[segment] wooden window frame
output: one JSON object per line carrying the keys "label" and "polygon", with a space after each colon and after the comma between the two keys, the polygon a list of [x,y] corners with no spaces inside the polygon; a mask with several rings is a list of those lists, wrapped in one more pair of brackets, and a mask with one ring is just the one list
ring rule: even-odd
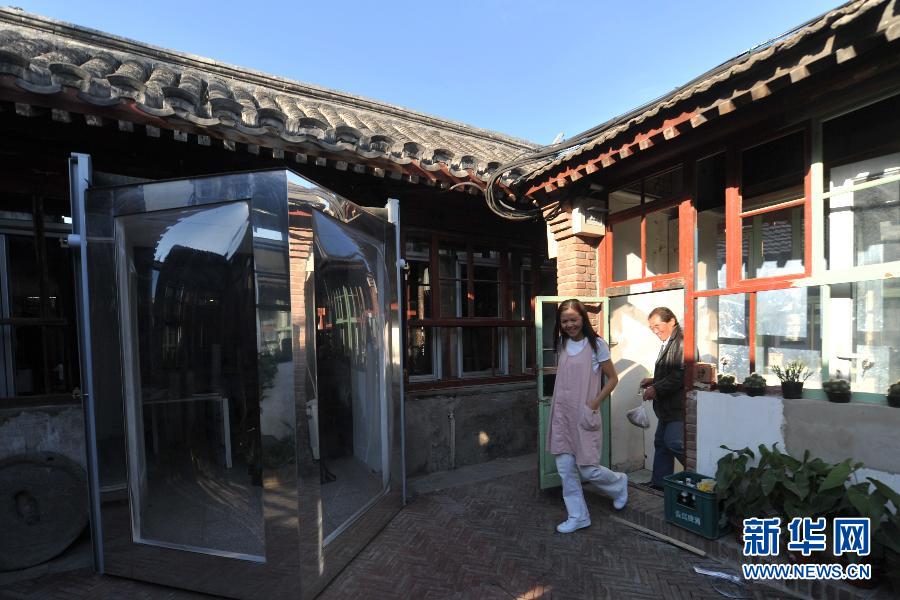
{"label": "wooden window frame", "polygon": [[[527,247],[505,238],[474,237],[420,228],[411,228],[402,232],[401,239],[402,257],[406,256],[406,241],[408,237],[429,240],[429,268],[431,272],[431,318],[406,318],[405,307],[408,303],[409,286],[405,286],[403,301],[405,322],[403,344],[404,352],[408,351],[408,335],[411,328],[457,328],[460,333],[454,351],[462,353],[462,328],[488,327],[493,329],[492,347],[497,343],[505,343],[506,350],[500,352],[503,370],[493,366],[490,374],[478,372],[466,377],[460,363],[458,370],[459,375],[447,376],[439,371],[438,357],[433,358],[433,371],[431,375],[412,376],[405,372],[407,387],[410,391],[534,380],[534,367],[536,359],[534,347],[534,293],[539,289],[541,272],[539,258],[544,258],[538,246]],[[467,314],[474,315],[475,303],[474,251],[477,247],[499,251],[498,274],[500,313],[497,317],[469,317],[444,316],[441,312],[441,278],[439,274],[439,251],[442,243],[460,243],[466,247],[466,272],[461,280],[467,284],[463,296],[467,304]],[[532,296],[529,300],[531,319],[517,319],[512,317],[512,298],[509,293],[509,285],[514,280],[524,285],[525,281],[510,275],[509,253],[514,251],[526,252],[532,259],[530,270]],[[525,365],[530,362],[532,371],[513,375],[508,374],[513,364],[513,357],[509,349],[509,328],[525,328]],[[498,340],[501,327],[507,330],[504,341]]]}
{"label": "wooden window frame", "polygon": [[[602,250],[598,264],[603,266],[599,280],[604,288],[647,284],[651,285],[683,278],[686,267],[683,256],[688,252],[688,248],[684,246],[683,225],[685,219],[691,219],[687,210],[693,196],[687,185],[693,185],[693,176],[690,172],[691,161],[685,161],[661,170],[656,169],[644,176],[639,177],[641,192],[641,204],[609,215],[607,232],[600,244]],[[651,214],[678,206],[679,232],[679,246],[678,269],[671,273],[647,276],[646,235],[646,217]],[[615,224],[640,217],[641,277],[618,280],[613,279]],[[643,203],[645,179],[669,172],[680,167],[682,171],[682,191],[671,196],[647,203]],[[690,241],[691,249],[694,241]],[[690,250],[691,257],[694,252]],[[633,177],[628,181],[634,181]]]}
{"label": "wooden window frame", "polygon": [[[74,324],[64,317],[54,317],[50,315],[49,302],[49,277],[46,250],[48,240],[60,238],[67,232],[64,228],[52,227],[49,231],[45,219],[43,198],[35,195],[32,199],[32,217],[29,228],[26,221],[12,223],[10,227],[4,227],[0,232],[5,236],[11,235],[31,238],[35,252],[35,258],[39,272],[40,317],[0,317],[0,327],[8,328],[7,335],[14,339],[16,327],[39,327],[41,337],[41,357],[43,365],[44,388],[49,387],[49,365],[47,353],[47,329],[64,329],[75,340]],[[80,385],[80,373],[78,369],[78,350],[76,342],[72,347],[66,349],[67,355],[70,351],[74,377],[70,376],[68,381],[74,386],[70,392],[62,392],[8,396],[0,398],[0,409],[15,409],[45,406],[79,406],[82,400],[75,392]],[[2,252],[3,259],[9,261],[8,253]],[[4,284],[3,291],[9,292]],[[63,281],[60,285],[68,283]]]}

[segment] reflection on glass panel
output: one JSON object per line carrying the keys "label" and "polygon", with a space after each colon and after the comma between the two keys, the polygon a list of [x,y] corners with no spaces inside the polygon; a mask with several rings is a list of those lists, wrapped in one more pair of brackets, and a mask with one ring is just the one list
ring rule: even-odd
{"label": "reflection on glass panel", "polygon": [[540,284],[539,295],[556,295],[557,289],[556,258],[552,259],[545,259],[541,265],[539,274],[540,278]]}
{"label": "reflection on glass panel", "polygon": [[804,272],[804,250],[805,240],[803,206],[792,207],[742,219],[742,274],[744,278],[768,277],[800,273]]}
{"label": "reflection on glass panel", "polygon": [[44,239],[36,236],[0,235],[0,275],[6,295],[0,303],[0,318],[25,318],[51,320],[42,325],[37,323],[0,326],[0,397],[26,396],[70,393],[78,384],[79,378],[75,342],[72,260],[68,250],[61,248],[58,238]]}
{"label": "reflection on glass panel", "polygon": [[468,327],[462,329],[462,346],[463,376],[491,374],[501,371],[500,347],[502,342],[499,329],[490,327]]}
{"label": "reflection on glass panel", "polygon": [[440,353],[441,376],[444,378],[460,378],[460,362],[461,358],[460,345],[460,341],[461,333],[460,328],[451,327],[439,329],[438,345]]}
{"label": "reflection on glass panel", "polygon": [[643,187],[643,203],[646,204],[657,200],[670,198],[682,192],[683,190],[683,175],[682,166],[680,165],[675,168],[646,178]]}
{"label": "reflection on glass panel", "polygon": [[641,217],[636,217],[616,224],[612,227],[613,231],[613,281],[621,281],[642,278],[641,238]]}
{"label": "reflection on glass panel", "polygon": [[[290,330],[277,310],[270,312],[262,357],[258,357],[252,252],[248,203],[238,202],[197,209],[177,209],[117,218],[117,248],[122,260],[119,273],[124,344],[132,348],[125,355],[124,371],[129,452],[129,468],[135,540],[214,553],[232,553],[260,557],[264,552],[260,442],[260,390],[274,385],[283,352],[279,336]],[[257,360],[264,368],[257,374]]]}
{"label": "reflection on glass panel", "polygon": [[648,214],[645,219],[646,241],[646,276],[659,275],[677,272],[679,268],[679,230],[678,207],[667,209]]}
{"label": "reflection on glass panel", "polygon": [[[830,269],[848,268],[900,260],[900,180],[856,191],[838,192],[825,200],[827,248],[828,265]],[[861,163],[855,163],[846,167],[848,174],[859,171],[865,173],[866,166]],[[833,174],[846,169],[841,167],[832,169]],[[893,155],[900,161],[900,153]]]}
{"label": "reflection on glass panel", "polygon": [[742,179],[741,183],[742,211],[746,211],[776,204],[785,201],[803,197],[803,181],[805,169],[803,132],[797,132],[746,150],[742,154]]}
{"label": "reflection on glass panel", "polygon": [[341,225],[327,216],[314,211],[313,219],[317,243],[315,247],[315,295],[317,311],[322,316],[316,328],[317,362],[319,451],[324,535],[326,539],[364,510],[368,504],[379,497],[387,484],[387,471],[382,443],[386,436],[384,373],[386,357],[382,295],[388,293],[383,251],[378,243]]}
{"label": "reflection on glass panel", "polygon": [[500,284],[499,251],[476,247],[473,251],[473,269],[474,317],[494,317],[501,316],[500,307]]}
{"label": "reflection on glass panel", "polygon": [[766,377],[769,385],[779,385],[779,380],[771,371],[771,366],[783,366],[790,361],[801,361],[813,374],[806,382],[806,387],[821,387],[821,374],[820,302],[818,286],[758,292],[757,296],[756,319],[756,334],[757,370]]}
{"label": "reflection on glass panel", "polygon": [[894,96],[827,121],[823,123],[824,188],[828,190],[875,180],[895,174],[900,168],[900,118],[900,94]]}
{"label": "reflection on glass panel", "polygon": [[410,377],[434,377],[434,354],[435,348],[434,337],[436,328],[424,327],[411,327],[409,330],[409,336],[407,358],[407,370]]}
{"label": "reflection on glass panel", "polygon": [[750,374],[749,338],[748,330],[749,298],[743,294],[733,294],[698,298],[696,302],[696,337],[698,361],[716,364],[719,373],[734,375],[739,383]]}
{"label": "reflection on glass panel", "polygon": [[408,295],[407,304],[407,319],[422,319],[431,317],[431,286],[430,267],[429,263],[411,260],[407,262],[409,268],[407,275],[407,291]]}
{"label": "reflection on glass panel", "polygon": [[506,329],[501,335],[501,337],[506,336],[508,340],[509,366],[509,375],[520,375],[528,371],[530,367],[528,359],[528,329],[524,327],[512,327]]}
{"label": "reflection on glass panel", "polygon": [[441,243],[439,250],[440,295],[441,318],[468,317],[468,255],[464,246],[450,243]]}
{"label": "reflection on glass panel", "polygon": [[695,269],[697,290],[719,289],[726,286],[725,260],[726,256],[725,191],[726,161],[724,152],[714,156],[698,161],[697,166],[695,207],[697,211],[696,250],[696,258]]}
{"label": "reflection on glass panel", "polygon": [[900,338],[900,279],[890,279],[831,285],[828,309],[828,322],[830,342],[829,361],[830,376],[850,380],[852,391],[885,394],[889,385],[900,378],[900,347],[897,342]]}
{"label": "reflection on glass panel", "polygon": [[640,180],[616,190],[610,193],[608,199],[609,211],[611,215],[637,206],[641,204],[641,193]]}

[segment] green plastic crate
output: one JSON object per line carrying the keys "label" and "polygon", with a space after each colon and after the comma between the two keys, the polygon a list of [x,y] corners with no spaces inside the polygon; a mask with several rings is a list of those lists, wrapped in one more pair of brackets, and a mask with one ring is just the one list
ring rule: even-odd
{"label": "green plastic crate", "polygon": [[723,508],[724,500],[719,500],[715,492],[704,492],[685,484],[688,478],[696,485],[700,480],[710,477],[687,471],[664,477],[665,515],[668,522],[689,530],[709,539],[715,539],[722,536],[731,529]]}

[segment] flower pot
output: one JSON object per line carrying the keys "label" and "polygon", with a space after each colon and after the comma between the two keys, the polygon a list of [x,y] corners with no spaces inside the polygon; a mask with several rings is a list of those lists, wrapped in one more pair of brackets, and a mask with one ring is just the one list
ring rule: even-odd
{"label": "flower pot", "polygon": [[736,384],[723,384],[717,386],[717,391],[724,393],[732,393],[738,390]]}
{"label": "flower pot", "polygon": [[782,390],[782,394],[785,399],[798,399],[802,397],[803,382],[788,382],[786,381],[781,383]]}
{"label": "flower pot", "polygon": [[890,407],[900,408],[900,396],[894,395],[895,396],[889,395],[887,397],[887,402]]}
{"label": "flower pot", "polygon": [[764,395],[766,391],[764,387],[745,387],[744,392],[749,396],[760,396]]}
{"label": "flower pot", "polygon": [[826,392],[827,397],[830,402],[837,403],[849,403],[851,398],[851,392]]}

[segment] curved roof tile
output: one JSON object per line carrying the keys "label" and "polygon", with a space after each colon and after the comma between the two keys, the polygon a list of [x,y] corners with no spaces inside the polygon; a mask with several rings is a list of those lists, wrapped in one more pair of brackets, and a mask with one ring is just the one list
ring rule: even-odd
{"label": "curved roof tile", "polygon": [[[0,77],[0,88],[13,86],[42,94],[48,105],[69,86],[78,89],[87,113],[93,105],[109,106],[124,102],[134,103],[140,112],[171,122],[173,130],[186,121],[199,128],[216,128],[209,132],[221,138],[233,130],[238,142],[248,135],[260,138],[257,143],[265,145],[267,135],[282,148],[284,142],[307,146],[311,144],[333,151],[357,153],[363,159],[389,154],[397,159],[444,163],[455,170],[454,157],[465,157],[466,165],[503,162],[537,146],[529,142],[373,100],[223,64],[210,59],[175,52],[9,8],[0,8],[0,75],[12,75],[14,79]],[[418,154],[409,152],[408,148],[418,148]]]}

